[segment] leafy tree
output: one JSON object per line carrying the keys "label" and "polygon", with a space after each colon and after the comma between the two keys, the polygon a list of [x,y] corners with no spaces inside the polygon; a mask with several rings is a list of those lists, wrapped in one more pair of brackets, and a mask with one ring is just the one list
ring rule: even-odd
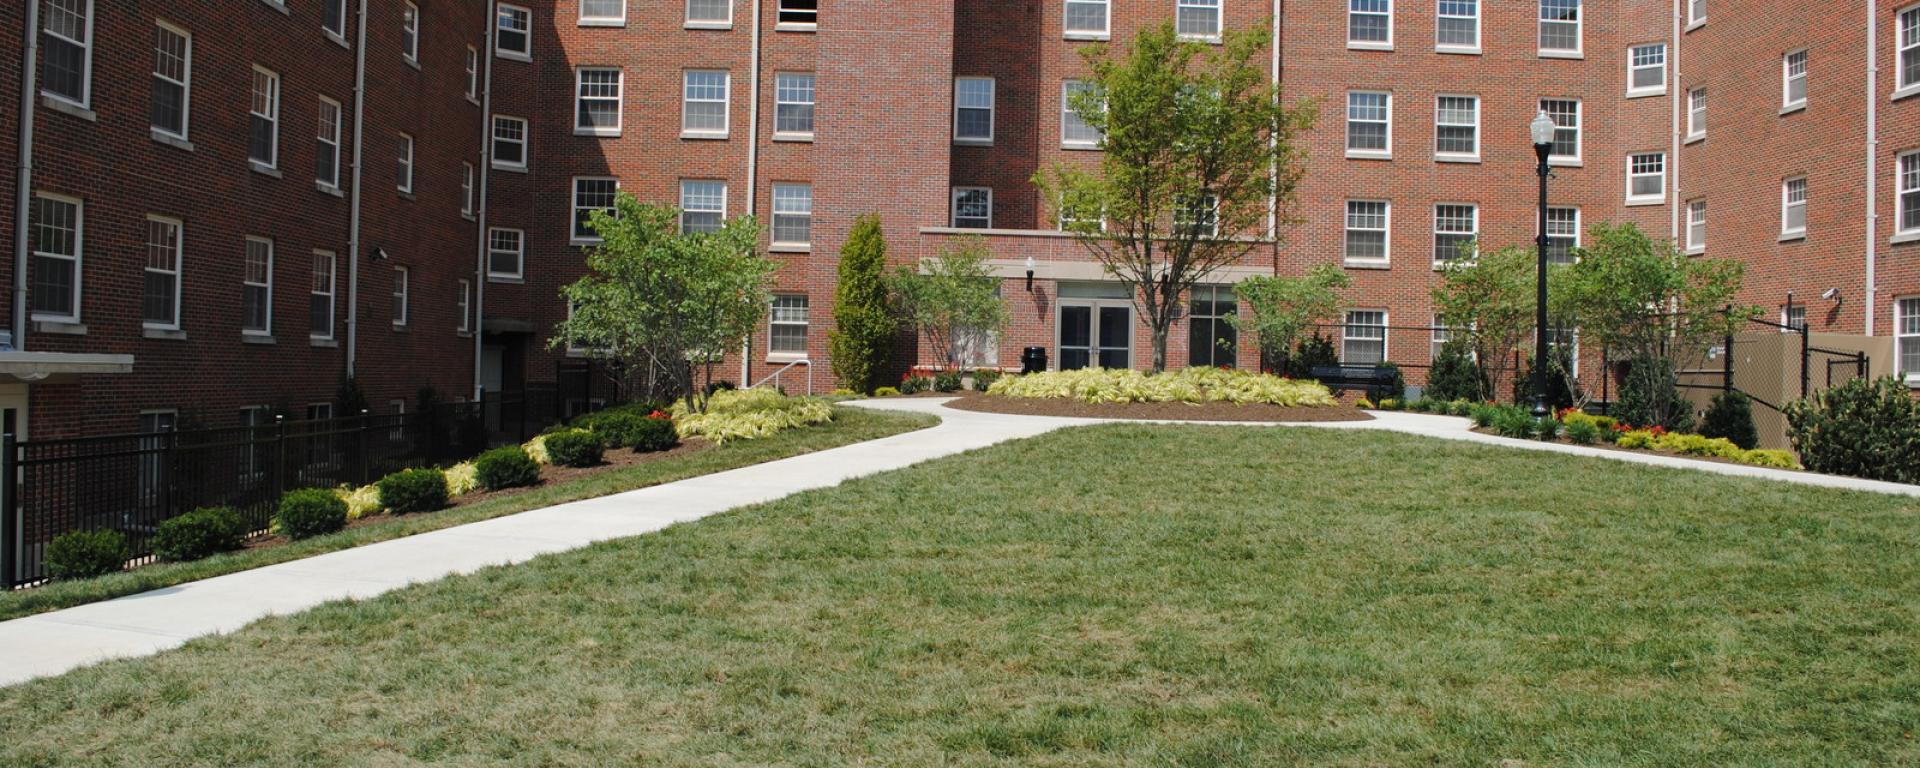
{"label": "leafy tree", "polygon": [[844,386],[859,392],[871,392],[897,329],[888,305],[885,279],[886,245],[878,216],[870,214],[857,219],[841,251],[834,309],[835,329],[829,334],[829,353],[834,373]]}
{"label": "leafy tree", "polygon": [[695,385],[695,368],[702,370],[706,382],[712,383],[712,368],[727,351],[743,345],[767,314],[771,301],[770,278],[777,265],[756,251],[760,229],[752,217],[736,217],[710,233],[678,231],[674,208],[641,203],[624,191],[615,197],[614,212],[593,211],[589,224],[603,240],[587,254],[588,275],[561,290],[574,307],[570,318],[559,325],[549,345],[556,348],[574,344],[596,357],[666,371],[694,412],[705,412],[706,388]]}
{"label": "leafy tree", "polygon": [[1248,314],[1237,313],[1226,316],[1227,321],[1240,333],[1254,337],[1264,359],[1272,360],[1283,375],[1305,376],[1306,370],[1293,370],[1288,365],[1290,352],[1303,335],[1339,313],[1342,307],[1341,291],[1351,286],[1351,279],[1336,265],[1324,264],[1310,269],[1307,274],[1297,277],[1261,276],[1248,278],[1235,285],[1235,295],[1247,302],[1251,310]]}
{"label": "leafy tree", "polygon": [[957,369],[960,364],[958,342],[966,333],[997,333],[1006,325],[1009,314],[997,290],[998,282],[989,265],[989,253],[984,239],[974,236],[955,238],[934,258],[924,259],[916,266],[900,266],[889,279],[889,288],[906,323],[934,348],[940,350],[947,370]]}
{"label": "leafy tree", "polygon": [[1217,269],[1238,262],[1269,239],[1269,220],[1290,204],[1301,174],[1303,149],[1296,137],[1312,122],[1313,105],[1287,106],[1277,85],[1268,81],[1265,53],[1273,42],[1265,28],[1228,32],[1218,47],[1182,39],[1169,22],[1142,30],[1124,52],[1100,44],[1081,49],[1092,74],[1087,89],[1070,97],[1069,107],[1102,137],[1103,150],[1097,167],[1061,162],[1034,175],[1033,181],[1055,205],[1061,223],[1113,278],[1129,286],[1135,306],[1151,330],[1153,371],[1165,370],[1167,340],[1183,295]]}
{"label": "leafy tree", "polygon": [[[1535,324],[1537,254],[1532,249],[1514,246],[1483,253],[1473,243],[1462,248],[1467,257],[1446,264],[1442,282],[1432,290],[1433,304],[1457,338],[1465,342],[1472,357],[1480,361],[1482,388],[1473,400],[1492,400],[1509,371],[1503,363],[1522,342],[1531,338]],[[1548,274],[1553,280],[1555,269]]]}
{"label": "leafy tree", "polygon": [[1443,344],[1440,355],[1435,359],[1429,371],[1424,394],[1430,399],[1444,401],[1467,400],[1472,401],[1479,400],[1486,389],[1484,378],[1468,344],[1454,339]]}

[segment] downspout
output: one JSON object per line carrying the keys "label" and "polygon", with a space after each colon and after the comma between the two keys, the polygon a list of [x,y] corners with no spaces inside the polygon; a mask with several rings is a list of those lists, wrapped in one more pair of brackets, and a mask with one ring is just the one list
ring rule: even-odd
{"label": "downspout", "polygon": [[1681,68],[1681,43],[1683,36],[1682,0],[1674,0],[1672,7],[1672,35],[1671,58],[1673,70],[1668,89],[1670,104],[1670,145],[1668,170],[1672,179],[1672,193],[1668,201],[1670,212],[1670,239],[1679,242],[1681,237],[1681,211],[1684,206],[1680,182],[1681,116],[1682,93]]}
{"label": "downspout", "polygon": [[16,259],[12,307],[12,348],[16,351],[26,351],[29,253],[28,225],[32,195],[35,101],[37,86],[38,20],[39,2],[30,0],[27,4],[24,55],[22,73],[21,116],[15,228]]}
{"label": "downspout", "polygon": [[481,92],[481,152],[476,165],[477,200],[474,213],[477,233],[476,260],[473,275],[473,320],[470,328],[473,338],[473,361],[472,398],[477,401],[482,398],[483,370],[484,295],[488,268],[488,197],[492,149],[491,110],[491,81],[495,57],[494,40],[498,17],[497,4],[489,1],[487,8],[489,13],[483,38],[484,76]]}
{"label": "downspout", "polygon": [[1877,185],[1877,155],[1878,151],[1877,96],[1878,89],[1877,42],[1878,17],[1874,2],[1868,1],[1865,5],[1867,10],[1866,41],[1866,121],[1865,196],[1866,200],[1864,336],[1875,336],[1877,297],[1877,212],[1878,208]]}
{"label": "downspout", "polygon": [[366,92],[366,46],[368,21],[367,0],[360,0],[358,18],[355,85],[355,113],[352,191],[348,253],[348,302],[346,322],[347,344],[345,359],[345,372],[348,379],[356,376],[357,338],[359,306],[358,297],[358,269],[361,247],[361,214],[363,193],[362,182],[365,139],[364,135]]}
{"label": "downspout", "polygon": [[[762,0],[754,0],[752,10],[750,64],[750,78],[749,135],[747,166],[746,208],[748,215],[756,214],[757,170],[760,136],[759,128],[761,88]],[[748,336],[742,347],[741,371],[739,384],[743,389],[751,384],[752,335]],[[809,376],[811,379],[811,365],[809,365]]]}

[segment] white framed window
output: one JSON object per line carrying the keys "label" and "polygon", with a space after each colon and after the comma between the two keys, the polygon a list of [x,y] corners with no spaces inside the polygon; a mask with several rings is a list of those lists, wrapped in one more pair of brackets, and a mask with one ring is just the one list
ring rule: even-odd
{"label": "white framed window", "polygon": [[404,440],[406,436],[406,430],[404,416],[406,412],[406,401],[402,399],[391,399],[388,404],[388,412],[393,418],[390,422],[393,426],[387,431],[387,439],[391,442],[398,442]]}
{"label": "white framed window", "polygon": [[516,280],[524,277],[524,242],[525,236],[522,230],[498,227],[491,227],[488,236],[488,277]]}
{"label": "white framed window", "polygon": [[1085,120],[1073,106],[1074,98],[1080,94],[1094,92],[1095,86],[1091,83],[1079,80],[1067,80],[1062,83],[1061,105],[1062,113],[1062,130],[1061,141],[1063,147],[1080,148],[1097,148],[1103,140],[1102,134]]}
{"label": "white framed window", "polygon": [[811,140],[813,135],[816,104],[815,77],[814,73],[775,73],[775,138]]}
{"label": "white framed window", "polygon": [[1665,157],[1663,152],[1644,152],[1629,154],[1627,165],[1627,204],[1646,204],[1663,202],[1665,198]]}
{"label": "white framed window", "polygon": [[463,161],[462,166],[461,197],[461,215],[471,218],[475,212],[474,203],[475,179],[475,170],[472,163]]}
{"label": "white framed window", "polygon": [[480,74],[479,53],[476,47],[468,45],[466,49],[465,70],[467,80],[466,91],[466,96],[469,101],[477,102],[479,97],[479,86]]}
{"label": "white framed window", "polygon": [[492,121],[492,147],[491,154],[493,166],[498,169],[509,170],[525,170],[528,164],[527,129],[527,121],[521,118],[496,114]]}
{"label": "white framed window", "polygon": [[1479,0],[1437,0],[1435,49],[1440,52],[1453,53],[1480,53],[1480,43],[1481,20]]}
{"label": "white framed window", "polygon": [[91,70],[94,0],[44,0],[41,17],[42,32],[41,49],[41,92],[45,95],[85,108],[90,102]]}
{"label": "white framed window", "polygon": [[582,26],[624,26],[626,22],[626,0],[580,0],[578,24]]}
{"label": "white framed window", "polygon": [[1897,50],[1898,66],[1896,97],[1920,91],[1920,4],[1901,10],[1898,15]]}
{"label": "white framed window", "polygon": [[1896,202],[1897,231],[1904,235],[1920,234],[1920,150],[1910,150],[1899,155],[1897,171]]}
{"label": "white framed window", "polygon": [[1897,349],[1897,363],[1909,384],[1920,384],[1920,296],[1896,299],[1894,324]]}
{"label": "white framed window", "polygon": [[1549,154],[1549,162],[1576,166],[1581,160],[1581,134],[1582,102],[1574,99],[1542,99],[1539,103],[1540,110],[1546,113],[1556,126]]}
{"label": "white framed window", "polygon": [[1705,23],[1707,16],[1707,4],[1706,0],[1688,0],[1688,24],[1689,28]]}
{"label": "white framed window", "polygon": [[29,304],[33,319],[60,322],[78,322],[80,317],[83,247],[83,203],[80,199],[47,193],[37,193],[34,199],[29,231],[31,256],[29,268]]}
{"label": "white framed window", "polygon": [[410,271],[408,267],[402,266],[394,266],[393,272],[391,316],[393,326],[399,328],[407,326],[409,321]]}
{"label": "white framed window", "polygon": [[495,40],[495,52],[498,57],[527,61],[531,59],[531,11],[526,8],[502,3],[497,5]]}
{"label": "white framed window", "polygon": [[399,192],[410,195],[413,191],[414,159],[415,148],[413,136],[404,133],[399,133],[396,154],[396,186]]}
{"label": "white framed window", "polygon": [[1176,237],[1194,234],[1201,238],[1214,238],[1219,236],[1219,199],[1211,194],[1176,200],[1174,209],[1173,232]]}
{"label": "white framed window", "polygon": [[471,333],[472,328],[472,314],[471,310],[472,290],[472,281],[466,278],[457,279],[456,308],[458,316],[457,332],[461,334]]}
{"label": "white framed window", "polygon": [[809,296],[802,294],[776,294],[770,308],[769,321],[768,350],[770,355],[792,358],[805,358],[808,354]]}
{"label": "white framed window", "polygon": [[732,27],[732,0],[687,0],[686,7],[685,26],[689,28],[722,29]]}
{"label": "white framed window", "polygon": [[615,201],[619,187],[618,179],[610,177],[575,177],[573,181],[571,229],[571,240],[574,244],[599,242],[602,238],[590,225],[591,214],[595,211],[603,211],[612,214],[615,209]]}
{"label": "white framed window", "polygon": [[725,182],[710,180],[682,180],[680,184],[680,226],[683,233],[706,233],[717,232],[724,226],[727,188]]}
{"label": "white framed window", "polygon": [[1702,253],[1706,250],[1707,227],[1707,201],[1703,199],[1698,199],[1687,202],[1687,224],[1685,248],[1687,253],[1692,254]]}
{"label": "white framed window", "polygon": [[1430,327],[1431,339],[1430,359],[1437,361],[1442,355],[1446,345],[1454,339],[1456,330],[1466,330],[1464,329],[1457,329],[1449,324],[1444,314],[1435,314]]}
{"label": "white framed window", "polygon": [[1436,268],[1459,261],[1470,259],[1473,255],[1469,245],[1477,238],[1478,210],[1475,204],[1436,204],[1434,208],[1434,245],[1433,262]]}
{"label": "white framed window", "polygon": [[1555,264],[1571,264],[1575,261],[1574,250],[1580,246],[1580,209],[1576,207],[1549,207],[1547,211],[1546,232],[1548,261]]}
{"label": "white framed window", "polygon": [[1444,162],[1477,162],[1479,158],[1478,132],[1480,97],[1467,95],[1441,95],[1436,97],[1435,122],[1435,159]]}
{"label": "white framed window", "polygon": [[958,228],[967,228],[990,229],[992,225],[992,189],[985,187],[955,187],[951,194],[951,226]]}
{"label": "white framed window", "polygon": [[273,270],[274,244],[271,239],[249,236],[245,240],[242,288],[242,335],[266,336],[272,333]]}
{"label": "white framed window", "polygon": [[1782,112],[1803,108],[1806,104],[1808,77],[1808,52],[1805,48],[1784,54],[1782,61]]}
{"label": "white framed window", "polygon": [[1577,57],[1582,53],[1582,0],[1539,0],[1539,52],[1540,56]]}
{"label": "white framed window", "polygon": [[1784,180],[1782,186],[1781,239],[1788,239],[1804,237],[1806,233],[1808,187],[1806,177],[1797,177]]}
{"label": "white framed window", "polygon": [[1348,91],[1347,98],[1346,155],[1350,158],[1391,158],[1392,98],[1390,92],[1378,91]]}
{"label": "white framed window", "polygon": [[1666,89],[1666,45],[1662,43],[1651,43],[1631,46],[1628,50],[1628,89],[1626,94],[1629,98],[1663,94]]}
{"label": "white framed window", "polygon": [[684,70],[683,75],[683,114],[682,135],[709,138],[726,136],[729,129],[729,104],[730,76],[726,70]]}
{"label": "white framed window", "polygon": [[347,12],[347,0],[322,0],[322,28],[325,33],[344,44],[345,39]]}
{"label": "white framed window", "polygon": [[955,79],[953,141],[962,144],[991,144],[994,138],[995,116],[995,82],[993,78],[977,77],[961,77]]}
{"label": "white framed window", "polygon": [[1391,206],[1387,200],[1350,200],[1345,202],[1344,260],[1349,263],[1372,264],[1384,264],[1390,260],[1390,224]]}
{"label": "white framed window", "polygon": [[150,215],[147,218],[146,261],[143,271],[143,327],[159,329],[176,329],[180,328],[182,259],[183,255],[183,223],[176,219]]}
{"label": "white framed window", "polygon": [[269,168],[275,167],[277,163],[280,87],[280,75],[255,65],[252,70],[252,82],[250,104],[249,158],[255,164]]}
{"label": "white framed window", "polygon": [[309,317],[311,338],[322,340],[332,339],[334,334],[336,275],[336,256],[332,251],[314,250],[311,277]]}
{"label": "white framed window", "polygon": [[581,67],[576,69],[576,94],[574,114],[574,133],[578,135],[599,136],[616,136],[621,133],[623,105],[623,71],[615,67]]}
{"label": "white framed window", "polygon": [[342,119],[342,108],[340,103],[321,95],[319,99],[316,145],[316,182],[323,187],[336,190],[340,188],[340,162]]}
{"label": "white framed window", "polygon": [[1688,111],[1687,122],[1687,140],[1692,141],[1704,138],[1707,130],[1707,88],[1702,86],[1688,90],[1687,107]]}
{"label": "white framed window", "polygon": [[164,22],[156,22],[155,56],[151,110],[151,126],[154,131],[183,140],[188,138],[191,80],[192,36],[183,29]]}
{"label": "white framed window", "polygon": [[1234,368],[1236,364],[1238,335],[1230,320],[1238,312],[1238,301],[1230,285],[1203,285],[1194,285],[1189,292],[1188,318],[1189,322],[1189,366]]}
{"label": "white framed window", "polygon": [[411,2],[406,2],[403,7],[401,37],[401,53],[404,60],[417,66],[419,58],[420,24],[420,13],[417,5]]}
{"label": "white framed window", "polygon": [[811,185],[802,183],[774,183],[772,190],[772,242],[777,245],[796,247],[809,246],[811,239],[812,195]]}
{"label": "white framed window", "polygon": [[1385,310],[1363,309],[1346,310],[1342,331],[1342,345],[1340,363],[1348,365],[1362,365],[1383,363],[1387,360],[1387,314]]}
{"label": "white framed window", "polygon": [[1069,39],[1106,39],[1110,33],[1110,0],[1064,0],[1063,33]]}
{"label": "white framed window", "polygon": [[818,0],[779,0],[776,21],[776,29],[784,31],[811,31],[817,27],[818,15]]}
{"label": "white framed window", "polygon": [[1807,330],[1807,316],[1805,304],[1794,304],[1783,307],[1780,316],[1780,322],[1783,327],[1779,329],[1781,333],[1790,333]]}
{"label": "white framed window", "polygon": [[1219,40],[1222,27],[1222,0],[1175,0],[1176,10],[1176,33],[1183,37],[1208,41]]}
{"label": "white framed window", "polygon": [[1349,48],[1386,50],[1392,48],[1392,0],[1348,0],[1347,27],[1347,44]]}

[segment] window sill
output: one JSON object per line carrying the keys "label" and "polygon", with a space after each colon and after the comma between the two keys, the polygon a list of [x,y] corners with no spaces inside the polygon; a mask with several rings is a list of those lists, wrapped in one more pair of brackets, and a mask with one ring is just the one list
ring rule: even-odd
{"label": "window sill", "polygon": [[1475,261],[1468,259],[1463,259],[1458,261],[1436,261],[1432,262],[1432,271],[1437,272],[1444,272],[1450,267],[1456,264],[1472,265]]}
{"label": "window sill", "polygon": [[1547,164],[1551,167],[1570,168],[1580,168],[1584,166],[1583,160],[1576,157],[1550,157]]}
{"label": "window sill", "polygon": [[1359,150],[1349,149],[1344,152],[1345,159],[1364,160],[1392,160],[1392,155],[1391,151],[1370,150]]}
{"label": "window sill", "polygon": [[1689,246],[1682,252],[1686,255],[1691,256],[1701,255],[1704,254],[1706,250],[1705,246]]}
{"label": "window sill", "polygon": [[470,222],[477,221],[475,214],[470,211],[463,211],[460,216],[465,220]]}
{"label": "window sill", "polygon": [[1063,39],[1070,42],[1101,42],[1110,41],[1111,37],[1109,32],[1070,32],[1063,32]]}
{"label": "window sill", "polygon": [[1212,45],[1220,45],[1222,42],[1222,37],[1218,35],[1179,35],[1179,39],[1189,41]]}
{"label": "window sill", "polygon": [[1662,96],[1666,95],[1666,89],[1662,87],[1657,89],[1633,90],[1629,90],[1623,97],[1630,100],[1635,99]]}
{"label": "window sill", "polygon": [[260,345],[276,345],[277,341],[272,335],[264,334],[247,333],[243,332],[241,338],[243,344]]}
{"label": "window sill", "polygon": [[512,165],[495,162],[490,165],[492,170],[514,173],[525,174],[528,170],[526,165]]}
{"label": "window sill", "polygon": [[812,250],[810,243],[773,243],[769,245],[769,252],[786,253],[810,253]]}
{"label": "window sill", "polygon": [[975,139],[955,138],[952,143],[957,146],[985,147],[989,147],[993,146],[993,139]]}
{"label": "window sill", "polygon": [[1650,197],[1644,198],[1627,198],[1624,203],[1625,206],[1632,207],[1662,205],[1666,202],[1664,195],[1657,198]]}
{"label": "window sill", "polygon": [[147,339],[170,340],[187,340],[187,334],[182,329],[143,326],[143,337]]}
{"label": "window sill", "polygon": [[1096,143],[1063,143],[1061,145],[1061,150],[1072,151],[1103,151],[1103,145]]}
{"label": "window sill", "polygon": [[338,342],[336,339],[329,337],[319,337],[309,336],[309,346],[315,348],[338,348]]}
{"label": "window sill", "polygon": [[813,133],[796,133],[798,132],[787,133],[775,132],[772,137],[772,141],[779,142],[810,143],[814,142],[815,138]]}
{"label": "window sill", "polygon": [[254,172],[277,179],[284,179],[284,174],[276,168],[262,164],[257,161],[249,160],[250,169]]}
{"label": "window sill", "polygon": [[1376,42],[1354,41],[1348,40],[1345,47],[1349,50],[1372,51],[1393,51],[1394,47],[1392,43],[1388,42]]}
{"label": "window sill", "polygon": [[1889,239],[1889,245],[1897,245],[1920,242],[1920,230],[1898,233]]}
{"label": "window sill", "polygon": [[1899,88],[1892,93],[1890,97],[1890,101],[1897,101],[1920,94],[1920,82]]}
{"label": "window sill", "polygon": [[1806,233],[1803,229],[1802,231],[1783,233],[1779,236],[1777,242],[1783,243],[1799,241],[1805,241],[1807,237]]}
{"label": "window sill", "polygon": [[1683,145],[1692,145],[1703,141],[1706,137],[1704,133],[1690,135],[1683,140]]}
{"label": "window sill", "polygon": [[1483,52],[1482,48],[1475,46],[1442,46],[1436,45],[1434,52],[1440,54],[1465,55],[1481,55]]}
{"label": "window sill", "polygon": [[278,11],[284,15],[291,15],[291,12],[285,4],[279,0],[261,0],[264,4],[273,9]]}
{"label": "window sill", "polygon": [[496,50],[496,57],[514,61],[531,63],[532,59],[530,53],[525,53],[503,50]]}
{"label": "window sill", "polygon": [[715,141],[727,140],[730,135],[726,132],[712,132],[682,131],[680,135],[681,140]]}
{"label": "window sill", "polygon": [[1389,270],[1391,265],[1389,260],[1374,261],[1348,260],[1343,262],[1344,269],[1369,270]]}
{"label": "window sill", "polygon": [[411,192],[404,190],[397,190],[397,196],[403,200],[412,201],[416,201],[416,196]]}
{"label": "window sill", "polygon": [[1703,18],[1698,20],[1690,21],[1683,30],[1686,34],[1704,26],[1707,20]]}
{"label": "window sill", "polygon": [[456,329],[456,336],[460,338],[472,338],[474,334],[471,330],[465,329]]}
{"label": "window sill", "polygon": [[793,22],[781,22],[775,24],[774,31],[779,32],[812,33],[817,32],[817,23]]}
{"label": "window sill", "polygon": [[573,132],[573,135],[583,137],[610,138],[620,137],[622,131],[618,128],[610,129],[585,129],[576,127]]}
{"label": "window sill", "polygon": [[1581,51],[1571,51],[1541,49],[1537,51],[1537,57],[1541,59],[1574,60],[1584,60],[1584,53]]}
{"label": "window sill", "polygon": [[486,282],[490,284],[524,285],[525,281],[523,277],[517,276],[488,274]]}
{"label": "window sill", "polygon": [[417,71],[421,71],[421,66],[417,58],[408,57],[403,54],[402,58],[403,62]]}
{"label": "window sill", "polygon": [[1482,161],[1479,155],[1466,155],[1444,154],[1436,153],[1433,157],[1434,161],[1440,163],[1451,163],[1478,164]]}
{"label": "window sill", "polygon": [[150,129],[150,136],[153,141],[160,144],[190,152],[195,151],[195,145],[184,138],[166,133],[158,129]]}
{"label": "window sill", "polygon": [[722,22],[692,21],[688,21],[684,23],[683,28],[689,30],[718,31],[730,31],[733,27],[732,21]]}
{"label": "window sill", "polygon": [[336,186],[326,184],[316,180],[315,185],[316,191],[338,198],[345,198],[344,191]]}
{"label": "window sill", "polygon": [[41,105],[45,108],[90,122],[98,122],[97,113],[90,109],[58,97],[42,93]]}
{"label": "window sill", "polygon": [[1779,111],[1779,115],[1784,116],[1805,111],[1807,107],[1805,100],[1794,104],[1783,106]]}
{"label": "window sill", "polygon": [[481,106],[481,102],[477,95],[471,94],[467,94],[466,99],[472,106]]}
{"label": "window sill", "polygon": [[597,238],[590,239],[578,238],[570,238],[568,242],[568,246],[585,248],[588,247],[594,247],[604,243],[603,239]]}
{"label": "window sill", "polygon": [[351,45],[347,39],[342,35],[323,28],[323,34],[325,38],[345,49],[351,50]]}
{"label": "window sill", "polygon": [[589,19],[583,18],[578,21],[578,27],[607,28],[623,28],[627,26],[627,19]]}
{"label": "window sill", "polygon": [[766,355],[764,362],[768,364],[775,364],[810,363],[808,356],[804,354],[782,353],[770,353]]}
{"label": "window sill", "polygon": [[400,323],[396,323],[392,324],[391,328],[394,333],[410,333],[410,325]]}
{"label": "window sill", "polygon": [[44,334],[85,336],[88,332],[88,326],[73,319],[48,319],[34,318],[34,332]]}

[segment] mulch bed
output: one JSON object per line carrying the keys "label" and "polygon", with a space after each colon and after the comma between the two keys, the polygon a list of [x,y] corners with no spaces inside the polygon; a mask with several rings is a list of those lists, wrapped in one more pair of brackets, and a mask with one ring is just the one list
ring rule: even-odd
{"label": "mulch bed", "polygon": [[1328,422],[1373,420],[1372,416],[1352,407],[1284,407],[1265,404],[1237,404],[1221,402],[1194,404],[1172,402],[1162,403],[1093,404],[1078,400],[1053,398],[1019,398],[965,393],[944,406],[963,410],[1020,415],[1114,419],[1218,421],[1239,422]]}

